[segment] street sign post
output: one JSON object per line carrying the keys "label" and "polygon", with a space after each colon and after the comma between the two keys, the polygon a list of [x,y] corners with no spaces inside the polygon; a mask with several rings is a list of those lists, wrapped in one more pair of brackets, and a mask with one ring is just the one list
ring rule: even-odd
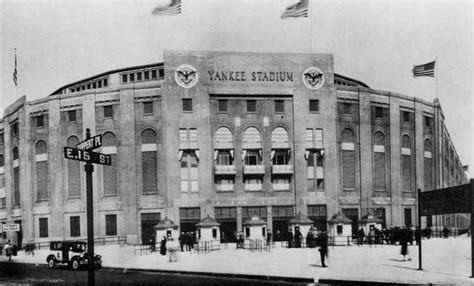
{"label": "street sign post", "polygon": [[87,225],[88,247],[88,285],[95,286],[94,259],[94,241],[93,218],[93,189],[92,174],[95,167],[91,164],[111,165],[111,156],[109,155],[93,152],[91,150],[98,148],[102,146],[102,134],[91,137],[89,127],[86,130],[86,139],[75,146],[78,148],[68,147],[64,147],[64,157],[67,159],[85,162],[86,182]]}
{"label": "street sign post", "polygon": [[76,146],[77,149],[86,150],[93,150],[102,146],[102,134],[100,134],[95,136],[94,136],[79,143]]}
{"label": "street sign post", "polygon": [[111,156],[109,155],[94,152],[70,147],[64,147],[64,155],[66,159],[76,160],[81,161],[88,163],[92,163],[104,165],[111,165]]}

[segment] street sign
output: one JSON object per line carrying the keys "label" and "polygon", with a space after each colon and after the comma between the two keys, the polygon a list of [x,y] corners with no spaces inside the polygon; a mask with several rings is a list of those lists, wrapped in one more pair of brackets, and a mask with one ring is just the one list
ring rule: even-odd
{"label": "street sign", "polygon": [[445,214],[458,213],[467,213],[471,212],[470,207],[470,199],[469,184],[465,184],[467,185],[463,185],[447,188],[441,189],[425,192],[421,192],[419,200],[420,202],[420,210],[422,216]]}
{"label": "street sign", "polygon": [[20,231],[20,226],[19,224],[15,224],[9,223],[11,224],[6,223],[8,224],[3,224],[3,232],[11,232]]}
{"label": "street sign", "polygon": [[98,148],[102,146],[102,134],[100,134],[85,140],[77,144],[76,147],[77,149],[86,150],[92,150]]}
{"label": "street sign", "polygon": [[69,159],[91,163],[99,164],[104,165],[111,165],[111,156],[109,155],[94,152],[70,147],[64,147],[64,158]]}

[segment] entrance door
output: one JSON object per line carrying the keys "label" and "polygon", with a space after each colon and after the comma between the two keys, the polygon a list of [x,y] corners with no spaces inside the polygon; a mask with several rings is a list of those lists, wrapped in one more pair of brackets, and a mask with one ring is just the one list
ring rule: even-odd
{"label": "entrance door", "polygon": [[272,224],[273,222],[273,240],[276,241],[286,241],[288,236],[288,220],[281,220],[273,219]]}
{"label": "entrance door", "polygon": [[20,228],[20,229],[17,233],[17,245],[20,250],[22,247],[22,238],[23,240],[22,231],[22,222],[21,220],[17,220],[13,222],[16,224],[19,224]]}
{"label": "entrance door", "polygon": [[218,221],[220,224],[221,238],[221,242],[225,243],[228,242],[236,242],[237,226],[237,222],[236,220],[232,221],[227,220],[225,221]]}
{"label": "entrance door", "polygon": [[160,213],[142,213],[141,216],[141,236],[142,244],[149,244],[152,239],[153,235],[155,235],[155,231],[154,226],[158,224],[161,218],[161,217]]}

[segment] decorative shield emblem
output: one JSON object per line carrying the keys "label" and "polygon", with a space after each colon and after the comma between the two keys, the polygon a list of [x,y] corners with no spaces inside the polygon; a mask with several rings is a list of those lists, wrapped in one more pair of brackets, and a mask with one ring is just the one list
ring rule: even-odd
{"label": "decorative shield emblem", "polygon": [[323,72],[319,68],[315,67],[308,67],[303,73],[303,81],[304,83],[309,89],[316,90],[322,87],[324,83],[325,80]]}
{"label": "decorative shield emblem", "polygon": [[176,69],[175,76],[175,80],[178,85],[184,88],[190,88],[194,86],[197,83],[198,79],[198,75],[197,71],[193,66],[189,65],[181,65]]}

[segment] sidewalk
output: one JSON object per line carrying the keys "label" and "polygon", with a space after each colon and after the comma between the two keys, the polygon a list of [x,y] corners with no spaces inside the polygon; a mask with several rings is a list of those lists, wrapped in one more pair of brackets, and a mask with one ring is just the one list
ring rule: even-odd
{"label": "sidewalk", "polygon": [[[103,257],[104,267],[180,272],[227,274],[232,275],[277,277],[300,278],[317,281],[321,280],[368,281],[444,285],[474,285],[474,279],[469,278],[471,273],[470,246],[470,238],[463,236],[456,238],[423,240],[423,271],[418,271],[418,246],[409,246],[411,261],[401,261],[400,252],[400,247],[391,245],[337,247],[329,249],[328,268],[321,268],[317,248],[309,249],[300,249],[274,248],[269,252],[252,252],[241,249],[237,250],[231,246],[226,250],[220,250],[205,254],[199,254],[187,252],[179,252],[179,262],[169,262],[168,256],[162,256],[158,253],[140,256],[134,256],[133,246],[121,246],[115,245],[95,247],[95,252]],[[24,252],[19,252],[17,257],[13,257],[13,262],[46,264],[46,250],[35,251],[35,256],[26,256]],[[1,256],[0,261],[6,261],[6,256]]]}

